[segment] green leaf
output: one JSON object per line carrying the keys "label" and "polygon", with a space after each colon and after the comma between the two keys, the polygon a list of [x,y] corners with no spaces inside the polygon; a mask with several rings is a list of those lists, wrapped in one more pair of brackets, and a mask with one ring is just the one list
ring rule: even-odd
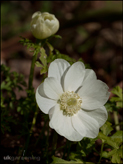
{"label": "green leaf", "polygon": [[112,156],[111,162],[113,163],[117,163],[120,164],[121,162],[120,156],[117,150]]}
{"label": "green leaf", "polygon": [[117,86],[114,88],[113,89],[111,92],[119,97],[113,97],[109,100],[112,102],[116,102],[116,107],[121,108],[123,107],[123,102],[122,95],[123,97],[122,92],[122,88],[121,88],[118,86]]}
{"label": "green leaf", "polygon": [[102,131],[104,135],[108,136],[113,129],[111,126],[112,124],[111,123],[107,121],[101,128],[101,132]]}
{"label": "green leaf", "polygon": [[74,153],[72,152],[71,154],[70,152],[69,159],[73,160],[77,160],[79,158],[80,154]]}
{"label": "green leaf", "polygon": [[40,49],[41,55],[39,58],[40,60],[43,64],[45,67],[47,64],[47,56],[45,52],[44,48],[42,48]]}
{"label": "green leaf", "polygon": [[54,48],[48,41],[47,44],[51,52],[55,49]]}
{"label": "green leaf", "polygon": [[108,112],[112,112],[116,110],[116,104],[113,102],[107,102],[105,105],[106,109]]}
{"label": "green leaf", "polygon": [[[54,156],[52,157],[53,161],[51,164],[84,164],[85,162],[83,162],[79,159],[76,159],[76,161],[70,160],[72,161],[67,161],[57,157]],[[93,164],[95,163],[89,162],[87,162],[85,163],[88,164]]]}
{"label": "green leaf", "polygon": [[118,86],[117,86],[114,88],[113,89],[111,92],[121,98],[119,99],[122,99],[122,88],[121,88]]}
{"label": "green leaf", "polygon": [[120,148],[119,147],[119,145],[115,142],[114,141],[114,140],[110,138],[112,137],[107,137],[107,136],[100,132],[99,131],[98,138],[101,138],[99,139],[104,140],[104,142],[116,149]]}
{"label": "green leaf", "polygon": [[63,38],[59,35],[53,35],[53,37],[62,39]]}
{"label": "green leaf", "polygon": [[112,102],[114,102],[121,101],[121,98],[119,97],[113,97],[109,100]]}
{"label": "green leaf", "polygon": [[46,73],[48,69],[46,68],[48,67],[43,67],[40,72],[42,74]]}
{"label": "green leaf", "polygon": [[[41,53],[40,53],[40,57],[39,57],[40,62],[39,61],[36,61],[35,65],[38,67],[40,67],[41,68],[40,74],[43,74],[46,73],[48,69],[48,67],[47,67],[47,56],[45,52],[45,49],[44,48],[40,48],[40,51]],[[42,62],[40,63],[40,62]],[[42,64],[41,64],[42,63]]]}
{"label": "green leaf", "polygon": [[123,108],[123,102],[117,102],[116,105],[118,108]]}
{"label": "green leaf", "polygon": [[119,154],[122,159],[123,157],[123,150],[122,146],[123,148],[123,144],[120,148],[119,150],[118,148],[118,154]]}
{"label": "green leaf", "polygon": [[43,67],[43,66],[40,62],[36,61],[35,65],[38,67]]}
{"label": "green leaf", "polygon": [[111,139],[115,141],[113,142],[117,142],[115,143],[119,144],[123,142],[123,131],[118,131],[110,137],[112,138]]}
{"label": "green leaf", "polygon": [[121,146],[120,149],[113,149],[112,151],[108,152],[104,151],[102,154],[102,157],[107,158],[113,157],[111,159],[112,164],[113,163],[121,163],[121,158],[123,158],[123,151]]}
{"label": "green leaf", "polygon": [[[57,157],[54,156],[52,157],[53,161],[51,164],[77,164],[77,162],[75,161],[67,161]],[[78,164],[83,164],[83,162],[79,162]]]}

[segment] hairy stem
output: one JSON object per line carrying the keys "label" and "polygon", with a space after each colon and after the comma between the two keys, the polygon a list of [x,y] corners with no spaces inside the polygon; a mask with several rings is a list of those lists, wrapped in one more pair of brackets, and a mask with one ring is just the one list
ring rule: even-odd
{"label": "hairy stem", "polygon": [[32,85],[34,73],[35,61],[36,63],[37,55],[38,54],[35,49],[34,54],[32,60],[30,72],[29,78],[28,87],[29,90],[32,89]]}

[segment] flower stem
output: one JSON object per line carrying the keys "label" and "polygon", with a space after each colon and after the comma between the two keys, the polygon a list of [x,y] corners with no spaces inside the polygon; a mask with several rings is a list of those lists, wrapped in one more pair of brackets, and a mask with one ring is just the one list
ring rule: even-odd
{"label": "flower stem", "polygon": [[32,60],[30,72],[29,78],[28,87],[29,90],[32,89],[32,85],[34,73],[35,61],[36,63],[37,55],[38,54],[35,49],[34,54]]}
{"label": "flower stem", "polygon": [[103,149],[104,145],[104,142],[102,141],[101,149],[100,158],[98,162],[98,164],[101,162]]}
{"label": "flower stem", "polygon": [[38,113],[38,106],[36,106],[36,108],[32,122],[32,124],[30,130],[30,136],[31,136],[34,126],[36,122],[36,118]]}
{"label": "flower stem", "polygon": [[115,125],[117,125],[116,127],[116,131],[119,131],[120,130],[120,126],[118,125],[116,124],[119,124],[118,116],[116,111],[114,111],[114,117]]}

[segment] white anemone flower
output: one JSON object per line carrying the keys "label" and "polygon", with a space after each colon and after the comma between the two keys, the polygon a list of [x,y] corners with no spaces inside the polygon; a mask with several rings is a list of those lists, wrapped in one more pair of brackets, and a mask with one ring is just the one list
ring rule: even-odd
{"label": "white anemone flower", "polygon": [[91,69],[86,69],[83,63],[79,61],[70,66],[70,65],[66,60],[62,59],[57,59],[50,63],[48,73],[48,77],[44,81],[44,82],[39,85],[36,91],[36,100],[38,105],[42,112],[49,115],[50,120],[49,125],[54,130],[60,135],[66,138],[71,141],[80,141],[84,137],[92,138],[96,138],[99,132],[99,128],[106,122],[108,115],[105,107],[104,106],[108,99],[110,94],[108,91],[108,86],[103,82],[97,79],[95,72]]}
{"label": "white anemone flower", "polygon": [[44,39],[54,34],[58,31],[59,27],[59,22],[57,18],[55,17],[56,16],[47,12],[40,13],[42,12],[38,11],[36,12],[32,15],[31,28],[32,33],[34,36],[35,37],[38,39]]}

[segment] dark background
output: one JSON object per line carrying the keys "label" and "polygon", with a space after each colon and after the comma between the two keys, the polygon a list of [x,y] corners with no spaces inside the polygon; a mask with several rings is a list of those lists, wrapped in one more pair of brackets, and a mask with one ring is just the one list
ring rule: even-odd
{"label": "dark background", "polygon": [[[34,39],[31,33],[30,28],[31,16],[35,11],[48,12],[54,14],[60,23],[60,28],[57,34],[61,35],[63,39],[54,39],[51,44],[62,53],[66,54],[73,58],[77,60],[81,57],[96,73],[99,80],[105,81],[111,90],[114,86],[118,85],[122,86],[122,69],[123,71],[122,62],[122,1],[56,1],[1,1],[1,29],[2,33],[1,44],[1,63],[6,65],[10,67],[11,71],[15,71],[23,74],[27,83],[28,80],[32,56],[32,53],[19,43],[20,36],[26,37],[32,40]],[[14,134],[7,132],[1,137],[1,142],[3,153],[3,156],[8,154],[17,155],[20,146],[24,146],[25,138],[18,139],[18,134]],[[40,70],[39,68],[35,68],[35,71],[33,85],[36,90],[41,81]],[[39,134],[40,126],[43,126],[43,122],[39,121],[41,125],[35,128],[34,133],[34,137]],[[15,93],[18,99],[23,96],[27,94],[23,91]],[[34,149],[40,154],[40,149],[38,146]],[[31,144],[30,150],[33,150],[33,144]]]}

